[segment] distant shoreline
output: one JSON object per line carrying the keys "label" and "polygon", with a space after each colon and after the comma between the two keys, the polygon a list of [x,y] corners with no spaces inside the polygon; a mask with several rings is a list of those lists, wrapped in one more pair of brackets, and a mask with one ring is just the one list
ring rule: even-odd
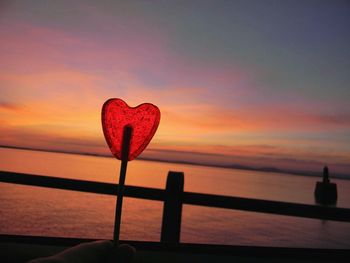
{"label": "distant shoreline", "polygon": [[[236,164],[228,165],[214,165],[202,163],[191,161],[185,161],[167,160],[156,158],[143,157],[139,157],[138,160],[154,162],[170,163],[191,165],[218,168],[233,169],[249,171],[253,171],[271,173],[278,173],[295,175],[300,176],[309,176],[322,178],[322,173],[320,172],[303,171],[295,170],[281,169],[273,167],[251,167],[243,165]],[[35,148],[14,146],[0,145],[0,148],[37,151],[46,152],[59,153],[79,155],[99,157],[109,158],[113,158],[113,156],[105,154],[99,154],[83,152],[75,152],[60,150],[54,150]],[[340,179],[350,180],[350,175],[335,173],[330,177]]]}

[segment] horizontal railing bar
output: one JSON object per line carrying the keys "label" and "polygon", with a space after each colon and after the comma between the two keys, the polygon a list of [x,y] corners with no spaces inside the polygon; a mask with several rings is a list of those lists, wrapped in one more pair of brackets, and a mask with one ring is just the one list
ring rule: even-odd
{"label": "horizontal railing bar", "polygon": [[[11,183],[45,187],[66,190],[71,190],[91,193],[111,195],[117,195],[117,184],[98,182],[74,179],[62,178],[39,175],[26,174],[22,173],[8,172],[0,171],[0,182],[4,182]],[[163,201],[164,199],[164,191],[160,189],[132,186],[125,186],[124,193],[125,196],[150,200]]]}
{"label": "horizontal railing bar", "polygon": [[318,219],[350,222],[350,209],[302,204],[286,202],[265,200],[245,198],[229,196],[211,195],[197,193],[183,192],[183,203],[187,204],[212,207],[220,208],[233,209],[254,212],[260,212],[267,213],[290,216]]}
{"label": "horizontal railing bar", "polygon": [[[220,208],[233,209],[246,211],[267,213],[290,216],[328,220],[350,222],[350,209],[301,204],[285,202],[264,200],[247,198],[196,193],[184,192],[182,196],[182,200],[183,204],[203,206]],[[117,195],[117,184],[87,181],[82,180],[61,178],[52,177],[0,171],[0,181],[4,182],[54,188],[58,189],[71,190],[100,194]],[[125,186],[125,190],[124,195],[128,197],[138,198],[151,200],[164,201],[165,191],[161,189],[150,188],[131,186]]]}

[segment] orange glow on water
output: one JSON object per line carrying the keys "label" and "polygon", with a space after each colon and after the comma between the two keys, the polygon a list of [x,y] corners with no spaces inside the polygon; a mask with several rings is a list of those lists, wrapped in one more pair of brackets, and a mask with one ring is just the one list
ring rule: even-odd
{"label": "orange glow on water", "polygon": [[[2,183],[0,187],[1,210],[3,214],[0,218],[2,233],[15,234],[79,237],[104,239],[112,237],[115,202],[115,197],[70,191],[49,189],[38,187],[25,186]],[[234,211],[185,205],[183,209],[181,240],[184,242],[251,245],[268,244],[272,246],[311,246],[304,242],[305,238],[314,240],[313,246],[348,246],[347,235],[350,226],[339,223],[328,225],[326,232],[319,229],[323,224],[317,220]],[[316,178],[274,173],[267,173],[169,163],[135,161],[130,163],[125,185],[132,185],[164,189],[168,170],[183,171],[185,175],[185,191],[275,200],[302,203],[313,203],[313,191]],[[119,161],[109,158],[8,149],[0,149],[0,170],[5,170],[69,178],[116,183],[118,178]],[[125,198],[121,235],[122,239],[159,241],[162,215],[162,203],[130,198]],[[338,206],[347,208],[350,203],[348,191],[350,180],[333,180],[338,183],[339,193]],[[329,235],[339,241],[338,237],[343,237],[341,244],[328,242]],[[271,226],[273,220],[274,228],[268,231],[268,235],[260,232]],[[282,235],[289,237],[281,241],[277,238]],[[300,240],[300,231],[307,233]],[[318,238],[322,235],[328,238]]]}

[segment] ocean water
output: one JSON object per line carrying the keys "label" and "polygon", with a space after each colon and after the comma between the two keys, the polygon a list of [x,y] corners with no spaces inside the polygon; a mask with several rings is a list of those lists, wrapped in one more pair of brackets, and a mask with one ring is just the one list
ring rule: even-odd
{"label": "ocean water", "polygon": [[[113,196],[101,195],[12,184],[0,182],[0,234],[17,234],[51,236],[111,239],[113,234],[115,200]],[[339,222],[274,215],[259,213],[185,205],[183,211],[181,234],[181,242],[267,246],[334,248],[350,248],[350,224]],[[217,194],[310,204],[314,204],[313,191],[318,178],[275,173],[269,173],[231,169],[135,160],[129,163],[126,184],[164,189],[168,170],[185,172],[185,191]],[[117,183],[120,162],[111,158],[0,148],[0,170],[20,172],[59,177]],[[131,198],[124,199],[121,233],[121,239],[159,241],[160,237],[162,210],[162,203]],[[332,179],[338,185],[338,207],[350,208],[350,180]]]}

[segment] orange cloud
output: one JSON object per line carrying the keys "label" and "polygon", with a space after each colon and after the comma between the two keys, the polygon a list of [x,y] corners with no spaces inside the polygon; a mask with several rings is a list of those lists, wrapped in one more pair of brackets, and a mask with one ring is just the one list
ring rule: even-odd
{"label": "orange cloud", "polygon": [[336,130],[337,128],[350,127],[350,115],[336,116],[318,114],[301,112],[295,109],[286,108],[262,107],[264,108],[253,107],[236,110],[210,105],[191,104],[193,105],[179,105],[164,107],[163,112],[164,117],[163,120],[167,126],[172,127],[176,130],[181,129],[187,133],[195,133],[201,131],[201,133],[211,133],[215,134],[220,133],[226,133],[263,132],[284,131],[288,132],[293,131],[314,131],[327,129]]}
{"label": "orange cloud", "polygon": [[20,109],[19,105],[18,105],[14,103],[5,102],[1,101],[3,102],[0,101],[0,111],[16,111]]}

